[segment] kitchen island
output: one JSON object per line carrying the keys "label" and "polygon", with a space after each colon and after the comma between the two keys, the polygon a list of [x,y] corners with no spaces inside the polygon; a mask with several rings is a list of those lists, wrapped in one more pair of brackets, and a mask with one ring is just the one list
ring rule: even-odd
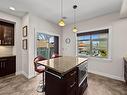
{"label": "kitchen island", "polygon": [[67,56],[63,56],[63,57],[56,58],[42,61],[40,61],[37,63],[44,65],[46,67],[45,78],[45,95],[83,95],[84,92],[87,87],[88,83],[87,85],[87,58],[83,58]]}

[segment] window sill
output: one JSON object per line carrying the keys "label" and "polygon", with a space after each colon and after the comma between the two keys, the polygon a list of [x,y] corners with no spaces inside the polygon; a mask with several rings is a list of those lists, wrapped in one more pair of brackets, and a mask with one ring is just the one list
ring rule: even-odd
{"label": "window sill", "polygon": [[95,57],[87,56],[79,55],[79,57],[86,57],[90,60],[99,61],[110,61],[111,63],[112,59],[111,58],[107,58]]}
{"label": "window sill", "polygon": [[105,58],[93,57],[88,57],[88,59],[94,60],[98,60],[102,61],[100,60],[105,61],[112,61],[112,59],[110,58]]}

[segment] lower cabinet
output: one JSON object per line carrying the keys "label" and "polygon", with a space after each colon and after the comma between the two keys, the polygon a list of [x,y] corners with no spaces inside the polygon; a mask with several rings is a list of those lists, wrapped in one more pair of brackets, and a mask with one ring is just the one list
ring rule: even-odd
{"label": "lower cabinet", "polygon": [[127,85],[127,61],[125,57],[124,62],[124,78],[126,82]]}
{"label": "lower cabinet", "polygon": [[78,86],[79,82],[78,84],[78,68],[75,68],[66,74],[62,75],[58,74],[58,72],[56,72],[50,69],[46,70],[45,82],[46,84],[45,95],[83,95],[85,90],[86,90],[87,86],[88,86],[87,82],[87,78],[85,79],[84,80],[80,86]]}
{"label": "lower cabinet", "polygon": [[16,57],[14,56],[10,57],[4,57],[0,58],[0,77],[3,76],[15,73],[16,71]]}
{"label": "lower cabinet", "polygon": [[46,72],[46,89],[45,94],[48,95],[77,95],[77,68],[74,69],[63,76],[61,77],[57,75],[53,72],[48,72],[48,69]]}

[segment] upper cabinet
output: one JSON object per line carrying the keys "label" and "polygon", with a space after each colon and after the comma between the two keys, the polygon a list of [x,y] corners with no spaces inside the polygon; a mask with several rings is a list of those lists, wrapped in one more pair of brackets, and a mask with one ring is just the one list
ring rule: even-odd
{"label": "upper cabinet", "polygon": [[1,21],[0,22],[0,45],[3,46],[14,46],[14,24],[8,23]]}

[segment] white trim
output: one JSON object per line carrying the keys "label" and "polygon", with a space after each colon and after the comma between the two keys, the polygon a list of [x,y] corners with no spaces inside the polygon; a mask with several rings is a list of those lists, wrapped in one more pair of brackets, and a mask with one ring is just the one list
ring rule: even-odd
{"label": "white trim", "polygon": [[28,77],[28,73],[27,75],[23,70],[22,73],[27,79],[29,79]]}
{"label": "white trim", "polygon": [[14,73],[17,75],[23,74],[27,79],[33,78],[27,75],[29,74],[27,74],[23,71],[19,71],[19,72]]}
{"label": "white trim", "polygon": [[14,74],[18,75],[22,74],[22,71],[18,71],[20,72],[17,72]]}
{"label": "white trim", "polygon": [[124,78],[113,75],[108,74],[96,71],[88,70],[89,73],[91,73],[103,76],[113,79],[123,81],[125,81]]}

